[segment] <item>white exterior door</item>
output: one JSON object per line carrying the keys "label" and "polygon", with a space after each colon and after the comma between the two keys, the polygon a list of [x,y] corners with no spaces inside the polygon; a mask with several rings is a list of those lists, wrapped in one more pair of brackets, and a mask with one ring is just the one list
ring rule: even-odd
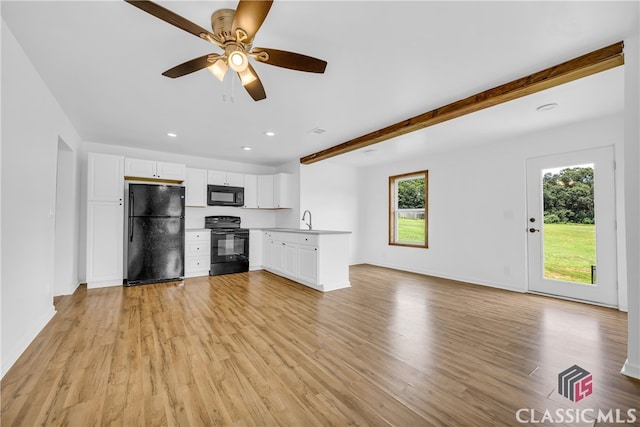
{"label": "white exterior door", "polygon": [[[535,158],[527,160],[527,202],[528,265],[529,291],[579,300],[607,306],[617,306],[616,242],[614,161],[613,146]],[[585,212],[592,208],[591,218]]]}

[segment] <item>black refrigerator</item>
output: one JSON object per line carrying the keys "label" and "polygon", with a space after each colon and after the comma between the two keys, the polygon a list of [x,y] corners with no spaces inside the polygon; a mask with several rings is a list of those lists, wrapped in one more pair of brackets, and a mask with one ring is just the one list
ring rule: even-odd
{"label": "black refrigerator", "polygon": [[128,215],[126,235],[127,239],[127,252],[126,256],[127,278],[125,282],[126,286],[176,280],[184,278],[184,272],[185,188],[180,186],[145,184],[129,184],[128,188],[127,209]]}

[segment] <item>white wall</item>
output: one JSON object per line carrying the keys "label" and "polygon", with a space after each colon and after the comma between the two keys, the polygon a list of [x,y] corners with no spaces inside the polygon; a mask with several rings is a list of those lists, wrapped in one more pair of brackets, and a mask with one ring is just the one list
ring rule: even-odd
{"label": "white wall", "polygon": [[[360,211],[365,226],[360,235],[359,246],[366,262],[416,272],[519,291],[527,290],[526,269],[526,158],[606,145],[623,145],[623,117],[610,117],[604,119],[569,126],[483,146],[433,154],[423,158],[372,167],[363,170],[361,193],[365,195]],[[387,240],[388,216],[388,176],[429,169],[429,249],[389,246]]]}
{"label": "white wall", "polygon": [[55,257],[53,291],[55,296],[72,294],[80,283],[78,279],[78,218],[79,214],[78,177],[76,163],[76,153],[59,137],[57,155],[56,182],[55,215]]}
{"label": "white wall", "polygon": [[[2,204],[1,227],[2,231],[1,312],[1,374],[5,374],[21,354],[54,314],[53,296],[55,229],[56,162],[59,137],[63,139],[75,153],[79,143],[79,138],[75,130],[4,22],[2,22],[2,84],[2,154],[1,185]],[[77,169],[77,157],[74,156],[71,167]]]}
{"label": "white wall", "polygon": [[638,119],[640,116],[640,39],[637,33],[634,37],[625,40],[625,131],[624,154],[624,168],[626,235],[626,250],[627,260],[626,281],[628,285],[628,340],[627,359],[622,371],[627,375],[640,379],[640,171],[640,127]]}
{"label": "white wall", "polygon": [[356,264],[361,262],[359,243],[360,239],[360,224],[368,215],[367,210],[361,210],[359,204],[360,195],[359,186],[359,175],[357,169],[332,163],[328,160],[307,165],[300,165],[300,215],[296,224],[295,228],[305,228],[304,222],[300,220],[303,211],[308,209],[312,214],[313,228],[318,229],[352,231],[350,238],[350,264]]}

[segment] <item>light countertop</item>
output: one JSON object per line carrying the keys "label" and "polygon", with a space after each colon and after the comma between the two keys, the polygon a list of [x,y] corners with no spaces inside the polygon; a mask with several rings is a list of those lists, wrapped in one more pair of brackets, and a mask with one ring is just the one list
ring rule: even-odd
{"label": "light countertop", "polygon": [[323,230],[315,230],[317,229],[309,230],[305,229],[283,228],[259,228],[255,230],[278,232],[298,233],[303,234],[315,234],[319,235],[322,234],[352,234],[352,231]]}

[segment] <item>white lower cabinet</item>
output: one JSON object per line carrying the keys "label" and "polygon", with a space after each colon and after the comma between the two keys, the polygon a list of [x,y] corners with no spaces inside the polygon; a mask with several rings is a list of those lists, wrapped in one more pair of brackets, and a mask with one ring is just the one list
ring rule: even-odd
{"label": "white lower cabinet", "polygon": [[123,232],[124,208],[122,202],[102,202],[94,201],[87,204],[87,265],[86,280],[88,289],[108,286],[123,285],[123,257],[124,239]]}
{"label": "white lower cabinet", "polygon": [[249,269],[250,271],[262,269],[264,264],[263,257],[263,245],[264,247],[263,238],[263,232],[260,230],[250,229],[249,246]]}
{"label": "white lower cabinet", "polygon": [[272,260],[272,248],[273,240],[272,233],[266,231],[262,233],[262,267],[266,269],[271,269],[272,263],[271,258]]}
{"label": "white lower cabinet", "polygon": [[296,277],[298,276],[298,245],[295,243],[284,243],[284,273],[291,276]]}
{"label": "white lower cabinet", "polygon": [[298,276],[302,279],[311,283],[318,283],[318,248],[314,246],[300,245],[298,247]]}
{"label": "white lower cabinet", "polygon": [[285,269],[285,242],[275,240],[271,240],[270,249],[270,268],[277,272],[284,273]]}
{"label": "white lower cabinet", "polygon": [[206,276],[209,274],[211,258],[210,255],[210,240],[211,234],[210,230],[204,229],[198,230],[185,230],[185,277],[191,277]]}
{"label": "white lower cabinet", "polygon": [[269,271],[321,291],[328,291],[343,288],[350,286],[349,275],[349,252],[348,245],[349,233],[334,232],[317,234],[306,232],[290,232],[264,231],[263,236],[263,267]]}

